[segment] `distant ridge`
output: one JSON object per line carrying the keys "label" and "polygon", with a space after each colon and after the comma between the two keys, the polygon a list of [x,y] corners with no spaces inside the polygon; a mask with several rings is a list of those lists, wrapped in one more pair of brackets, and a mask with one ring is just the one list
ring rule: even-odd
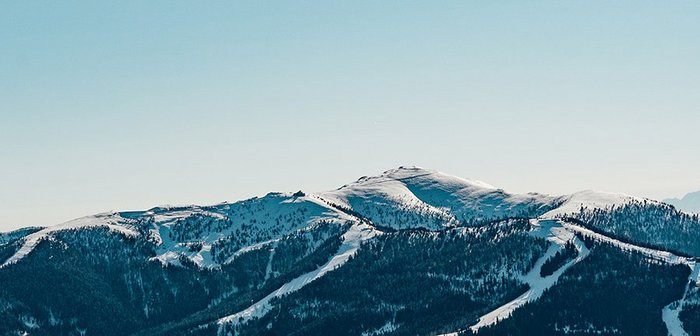
{"label": "distant ridge", "polygon": [[680,199],[676,198],[667,199],[663,200],[664,202],[672,205],[681,210],[689,212],[700,213],[700,191],[695,191],[697,192],[692,192],[687,194]]}

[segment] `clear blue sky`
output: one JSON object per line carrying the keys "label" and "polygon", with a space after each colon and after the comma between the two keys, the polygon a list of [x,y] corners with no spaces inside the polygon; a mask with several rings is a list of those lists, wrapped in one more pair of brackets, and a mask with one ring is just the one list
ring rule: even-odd
{"label": "clear blue sky", "polygon": [[324,190],[400,165],[414,164],[484,181],[515,192],[537,191],[563,195],[583,188],[616,191],[657,198],[680,195],[700,188],[700,5],[698,1],[461,1],[449,2],[327,1],[243,2],[125,1],[111,4],[101,1],[2,1],[0,7],[0,231],[30,225],[49,225],[100,211],[148,208],[160,204],[212,203],[246,198],[271,191]]}

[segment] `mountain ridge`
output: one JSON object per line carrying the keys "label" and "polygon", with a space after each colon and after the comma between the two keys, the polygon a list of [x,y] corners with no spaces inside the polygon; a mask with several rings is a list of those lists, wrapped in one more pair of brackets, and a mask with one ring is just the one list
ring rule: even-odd
{"label": "mountain ridge", "polygon": [[664,202],[673,205],[678,208],[685,211],[696,213],[700,213],[700,190],[695,192],[691,192],[687,194],[681,198],[673,198],[665,199]]}
{"label": "mountain ridge", "polygon": [[[387,170],[378,175],[372,176],[362,176],[352,183],[344,185],[336,189],[328,191],[313,192],[308,195],[315,196],[332,195],[336,192],[350,187],[355,184],[362,184],[368,181],[385,178],[399,182],[403,179],[410,179],[425,176],[438,175],[463,181],[466,185],[472,185],[476,188],[481,188],[485,192],[502,193],[513,196],[524,196],[531,195],[546,198],[565,200],[570,200],[580,194],[586,194],[592,196],[588,199],[594,199],[596,195],[603,195],[608,196],[609,202],[599,202],[602,206],[623,203],[621,200],[626,199],[647,200],[657,202],[651,199],[634,196],[628,194],[594,190],[583,190],[571,194],[559,195],[552,195],[535,192],[529,192],[521,194],[512,194],[485,182],[478,180],[464,178],[417,166],[399,166],[399,167]],[[190,203],[191,204],[163,204],[152,207],[146,210],[127,210],[121,211],[115,210],[111,210],[84,216],[61,223],[45,226],[24,227],[4,232],[0,232],[0,234],[7,234],[24,230],[30,228],[39,228],[44,229],[61,225],[68,223],[80,218],[84,218],[92,216],[100,216],[110,214],[134,214],[175,209],[196,209],[209,208],[253,200],[273,196],[281,196],[292,197],[295,192],[283,191],[272,191],[262,196],[255,196],[236,201],[224,201],[217,203],[206,205]],[[577,203],[584,203],[588,202],[584,199]],[[678,200],[676,199],[666,199],[669,200]],[[700,194],[700,191],[694,194]],[[416,172],[412,174],[409,172]],[[618,199],[616,202],[614,198]]]}
{"label": "mountain ridge", "polygon": [[[270,192],[261,197],[255,197],[231,203],[222,202],[211,205],[159,205],[146,210],[126,211],[112,211],[86,216],[59,224],[42,228],[28,237],[29,241],[14,255],[0,264],[0,268],[16,261],[32,251],[33,246],[53,232],[83,227],[100,226],[129,235],[137,234],[129,226],[130,216],[152,216],[155,223],[167,222],[194,215],[223,218],[223,214],[213,210],[248,202],[281,198],[285,202],[307,201],[325,208],[328,212],[353,217],[340,209],[353,209],[353,205],[362,207],[365,214],[382,210],[373,209],[378,203],[383,208],[392,208],[396,211],[413,210],[418,213],[408,220],[415,220],[435,217],[446,227],[458,225],[462,219],[457,216],[474,218],[485,221],[516,216],[527,206],[548,209],[534,216],[552,218],[578,212],[581,207],[602,208],[644,199],[625,194],[587,190],[568,195],[553,196],[532,192],[525,194],[511,194],[484,182],[463,178],[416,166],[401,166],[374,176],[364,176],[335,190],[298,195],[291,192]],[[376,219],[373,224],[386,228],[397,229],[416,228],[411,226],[399,226],[381,219],[381,213],[374,213]],[[181,256],[165,251],[157,260],[166,263]],[[469,212],[451,213],[445,210],[453,207],[463,208]],[[439,197],[425,193],[426,185],[439,192]],[[433,230],[442,229],[440,225],[422,225],[416,227]],[[154,239],[162,242],[161,232],[154,232]],[[21,228],[5,234],[11,235],[26,229]],[[441,205],[433,199],[442,199]],[[416,191],[423,196],[418,198]]]}
{"label": "mountain ridge", "polygon": [[[579,287],[594,263],[605,274],[626,270],[635,282],[626,285],[663,286],[659,299],[643,304],[649,325],[610,321],[575,305],[585,320],[636,335],[641,329],[693,331],[696,319],[687,315],[700,308],[695,286],[683,291],[681,285],[698,283],[694,258],[700,257],[700,219],[663,203],[623,194],[585,191],[559,197],[535,193],[512,194],[480,181],[466,179],[418,167],[398,167],[322,193],[276,192],[232,203],[225,202],[207,206],[162,206],[140,211],[107,212],[40,229],[25,229],[0,235],[0,308],[0,334],[27,331],[40,334],[69,334],[91,329],[93,333],[120,335],[182,334],[191,335],[264,334],[271,327],[279,334],[377,334],[490,333],[495,330],[522,330],[523,325],[513,325],[524,312],[536,312],[542,301],[567,302],[566,296],[556,296],[562,282]],[[593,330],[563,315],[552,326],[568,323],[573,330]],[[110,330],[113,319],[133,320],[131,329]],[[90,306],[93,301],[112,308],[109,317]],[[657,279],[646,275],[663,269],[665,276]],[[41,271],[46,279],[27,278]],[[612,265],[596,264],[606,259],[615,260]],[[552,330],[541,329],[537,334],[557,333]],[[87,289],[88,300],[78,298]],[[55,283],[66,290],[52,289]],[[57,304],[67,299],[72,305]],[[614,286],[614,280],[600,286]]]}

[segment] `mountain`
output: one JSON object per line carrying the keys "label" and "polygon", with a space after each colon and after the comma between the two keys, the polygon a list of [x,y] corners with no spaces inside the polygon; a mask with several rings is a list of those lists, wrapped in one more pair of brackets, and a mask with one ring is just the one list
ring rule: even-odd
{"label": "mountain", "polygon": [[672,205],[681,210],[696,213],[700,213],[700,191],[689,193],[684,196],[684,197],[680,199],[676,198],[669,199],[665,199],[664,202]]}
{"label": "mountain", "polygon": [[156,207],[148,210],[103,213],[44,228],[27,228],[0,234],[0,335],[330,335],[558,335],[563,334],[700,335],[700,279],[696,261],[700,254],[700,218],[664,203],[622,194],[585,191],[569,195],[513,194],[479,181],[466,179],[418,167],[399,167],[375,176],[363,177],[336,190],[314,193],[273,193],[239,202],[202,206]]}

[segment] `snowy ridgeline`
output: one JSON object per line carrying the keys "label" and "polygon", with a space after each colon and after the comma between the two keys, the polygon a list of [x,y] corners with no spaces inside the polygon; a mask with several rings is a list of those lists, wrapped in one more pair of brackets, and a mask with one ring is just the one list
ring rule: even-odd
{"label": "snowy ridgeline", "polygon": [[[120,319],[133,319],[133,333],[154,323],[196,316],[160,329],[165,333],[172,328],[193,328],[211,333],[263,330],[269,325],[303,326],[305,318],[319,319],[316,331],[324,330],[324,310],[344,316],[351,311],[366,320],[356,334],[377,335],[422,330],[426,333],[451,331],[482,332],[537,302],[593,253],[581,239],[604,242],[617,250],[641,255],[651,261],[671,265],[685,265],[693,270],[686,280],[698,280],[692,256],[700,254],[700,223],[696,215],[684,213],[662,203],[621,194],[586,191],[559,197],[536,194],[511,194],[487,184],[415,167],[401,167],[374,177],[363,177],[336,190],[318,193],[274,193],[240,202],[203,206],[157,207],[146,211],[114,212],[89,216],[52,227],[21,230],[0,235],[0,276],[5,276],[9,297],[0,299],[6,313],[24,317],[13,325],[36,330],[104,330],[75,316],[74,308],[52,306],[67,294],[58,292],[29,296],[29,287],[37,293],[48,287],[39,279],[23,284],[21,266],[48,270],[47,280],[56,259],[69,260],[68,265],[120,289],[119,293],[92,291],[93,295],[104,295],[102,303],[127,302],[133,305],[114,308]],[[663,321],[672,335],[684,335],[683,320],[698,303],[691,287],[663,308]],[[85,278],[61,280],[78,287],[91,287]],[[274,308],[283,306],[296,314],[285,316]],[[357,306],[346,305],[347,295],[357,298]],[[34,307],[52,307],[48,313]],[[433,291],[418,290],[430,284]],[[365,282],[377,278],[387,281]],[[437,297],[448,301],[435,303]]]}
{"label": "snowy ridgeline", "polygon": [[323,223],[343,224],[361,219],[370,221],[377,227],[391,229],[423,228],[433,230],[465,225],[480,225],[496,220],[515,217],[530,218],[541,216],[548,218],[578,213],[582,205],[589,209],[603,209],[628,203],[639,199],[625,195],[586,191],[569,196],[555,197],[537,194],[510,194],[480,181],[464,179],[416,167],[401,167],[374,177],[364,177],[355,182],[332,191],[308,195],[301,193],[271,193],[266,196],[229,204],[225,203],[209,206],[156,207],[151,210],[101,214],[80,219],[44,229],[27,236],[21,249],[2,264],[13,263],[25,256],[42,240],[50,238],[53,232],[96,226],[106,227],[115,232],[132,236],[138,234],[158,245],[158,254],[155,259],[165,264],[178,264],[182,256],[202,267],[218,267],[230,260],[238,251],[278,239],[292,232]]}

